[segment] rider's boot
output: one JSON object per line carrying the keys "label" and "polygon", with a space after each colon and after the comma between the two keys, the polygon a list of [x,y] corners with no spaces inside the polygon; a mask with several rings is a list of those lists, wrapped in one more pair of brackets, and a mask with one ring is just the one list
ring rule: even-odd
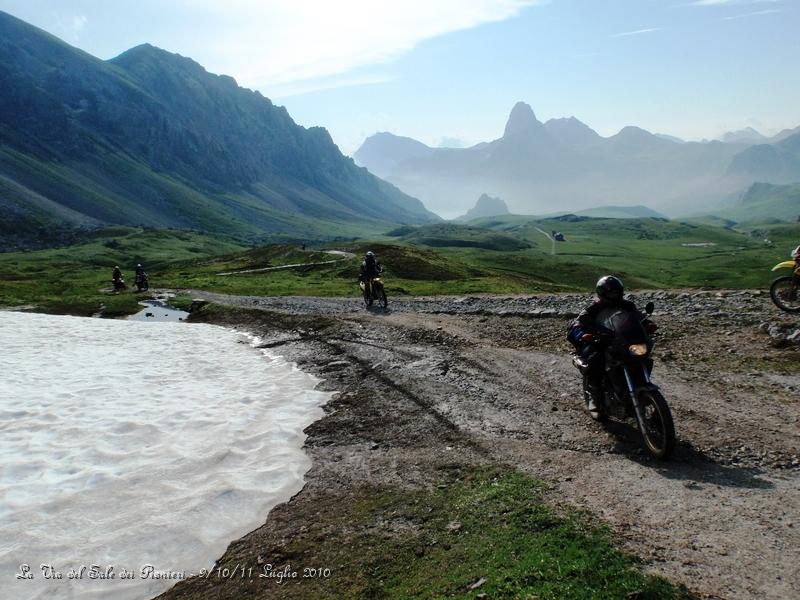
{"label": "rider's boot", "polygon": [[584,390],[586,406],[587,412],[600,414],[604,413],[602,399],[602,387],[588,380],[587,381]]}

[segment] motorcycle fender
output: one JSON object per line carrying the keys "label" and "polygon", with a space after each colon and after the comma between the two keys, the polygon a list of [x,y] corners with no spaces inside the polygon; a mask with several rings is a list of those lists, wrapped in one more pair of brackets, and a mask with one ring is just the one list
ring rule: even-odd
{"label": "motorcycle fender", "polygon": [[770,270],[775,271],[784,268],[793,268],[796,266],[796,262],[794,260],[790,260],[788,261],[784,261],[778,264]]}
{"label": "motorcycle fender", "polygon": [[659,387],[656,385],[652,383],[648,383],[648,384],[643,385],[636,388],[635,391],[638,398],[638,394],[643,391],[658,391]]}

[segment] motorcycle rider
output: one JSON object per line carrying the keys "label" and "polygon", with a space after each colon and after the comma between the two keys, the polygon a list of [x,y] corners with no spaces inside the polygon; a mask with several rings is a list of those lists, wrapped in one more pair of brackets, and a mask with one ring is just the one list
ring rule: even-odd
{"label": "motorcycle rider", "polygon": [[604,372],[604,353],[599,345],[604,328],[598,321],[601,311],[608,308],[618,308],[639,314],[648,333],[652,333],[658,328],[641,313],[633,302],[624,299],[624,286],[621,280],[615,276],[605,275],[598,280],[596,286],[597,299],[584,309],[570,325],[567,338],[573,345],[578,353],[587,364],[587,387],[590,393],[587,399],[587,409],[591,412],[598,412],[602,403],[602,387]]}
{"label": "motorcycle rider", "polygon": [[147,281],[148,277],[141,263],[137,263],[135,271],[135,279],[134,281],[138,292],[149,287]]}
{"label": "motorcycle rider", "polygon": [[364,295],[368,298],[372,292],[371,285],[372,279],[377,277],[382,271],[382,267],[378,261],[374,252],[370,251],[366,251],[365,257],[360,266],[360,271],[359,282],[363,282],[365,286],[364,291]]}
{"label": "motorcycle rider", "polygon": [[123,275],[119,266],[114,266],[112,273],[112,280],[115,291],[116,290],[122,289],[124,285],[123,279]]}

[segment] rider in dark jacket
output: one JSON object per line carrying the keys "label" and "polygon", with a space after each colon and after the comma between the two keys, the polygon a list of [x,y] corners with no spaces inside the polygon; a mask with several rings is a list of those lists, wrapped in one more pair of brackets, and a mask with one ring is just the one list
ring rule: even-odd
{"label": "rider in dark jacket", "polygon": [[382,270],[382,268],[373,251],[367,251],[365,257],[360,266],[360,272],[359,281],[365,283],[365,296],[371,293],[370,285],[373,278],[378,277]]}
{"label": "rider in dark jacket", "polygon": [[571,324],[566,338],[575,346],[576,350],[588,365],[587,374],[587,385],[590,395],[587,399],[587,410],[592,411],[598,411],[601,402],[602,386],[604,371],[604,353],[598,344],[604,329],[598,322],[598,317],[603,310],[609,308],[618,308],[639,313],[642,317],[647,330],[651,333],[656,330],[656,326],[641,314],[633,302],[624,299],[624,286],[621,280],[613,276],[604,276],[598,280],[596,287],[597,299],[582,311],[578,317]]}
{"label": "rider in dark jacket", "polygon": [[112,281],[115,291],[122,289],[124,286],[123,275],[119,266],[115,266],[112,271]]}

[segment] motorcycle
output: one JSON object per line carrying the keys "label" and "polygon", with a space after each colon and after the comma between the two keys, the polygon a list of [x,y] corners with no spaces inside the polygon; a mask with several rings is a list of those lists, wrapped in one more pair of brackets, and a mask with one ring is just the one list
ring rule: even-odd
{"label": "motorcycle", "polygon": [[149,289],[149,278],[148,273],[144,272],[136,275],[135,279],[134,284],[136,288],[137,292],[146,291]]}
{"label": "motorcycle", "polygon": [[124,281],[124,278],[121,277],[116,279],[112,279],[113,288],[115,292],[118,292],[127,289],[127,286]]}
{"label": "motorcycle", "polygon": [[[646,332],[639,314],[635,312],[619,308],[608,308],[600,313],[598,320],[603,329],[595,351],[604,352],[605,366],[599,410],[590,412],[590,416],[596,420],[603,421],[610,417],[621,419],[635,418],[643,440],[644,447],[650,455],[658,459],[667,459],[675,447],[674,422],[668,405],[658,387],[651,381],[653,341]],[[574,355],[573,364],[582,373],[584,398],[587,403],[591,397],[588,375],[589,363],[582,355]],[[649,317],[655,307],[650,301],[644,310]]]}
{"label": "motorcycle", "polygon": [[381,278],[375,277],[370,280],[369,286],[368,287],[364,281],[358,282],[367,308],[371,307],[376,300],[383,309],[389,305],[383,283]]}
{"label": "motorcycle", "polygon": [[793,313],[800,312],[800,298],[798,292],[800,288],[800,246],[791,253],[792,260],[784,261],[773,267],[772,271],[787,268],[795,269],[793,274],[779,277],[773,281],[770,287],[770,297],[775,305],[780,309],[786,312]]}

